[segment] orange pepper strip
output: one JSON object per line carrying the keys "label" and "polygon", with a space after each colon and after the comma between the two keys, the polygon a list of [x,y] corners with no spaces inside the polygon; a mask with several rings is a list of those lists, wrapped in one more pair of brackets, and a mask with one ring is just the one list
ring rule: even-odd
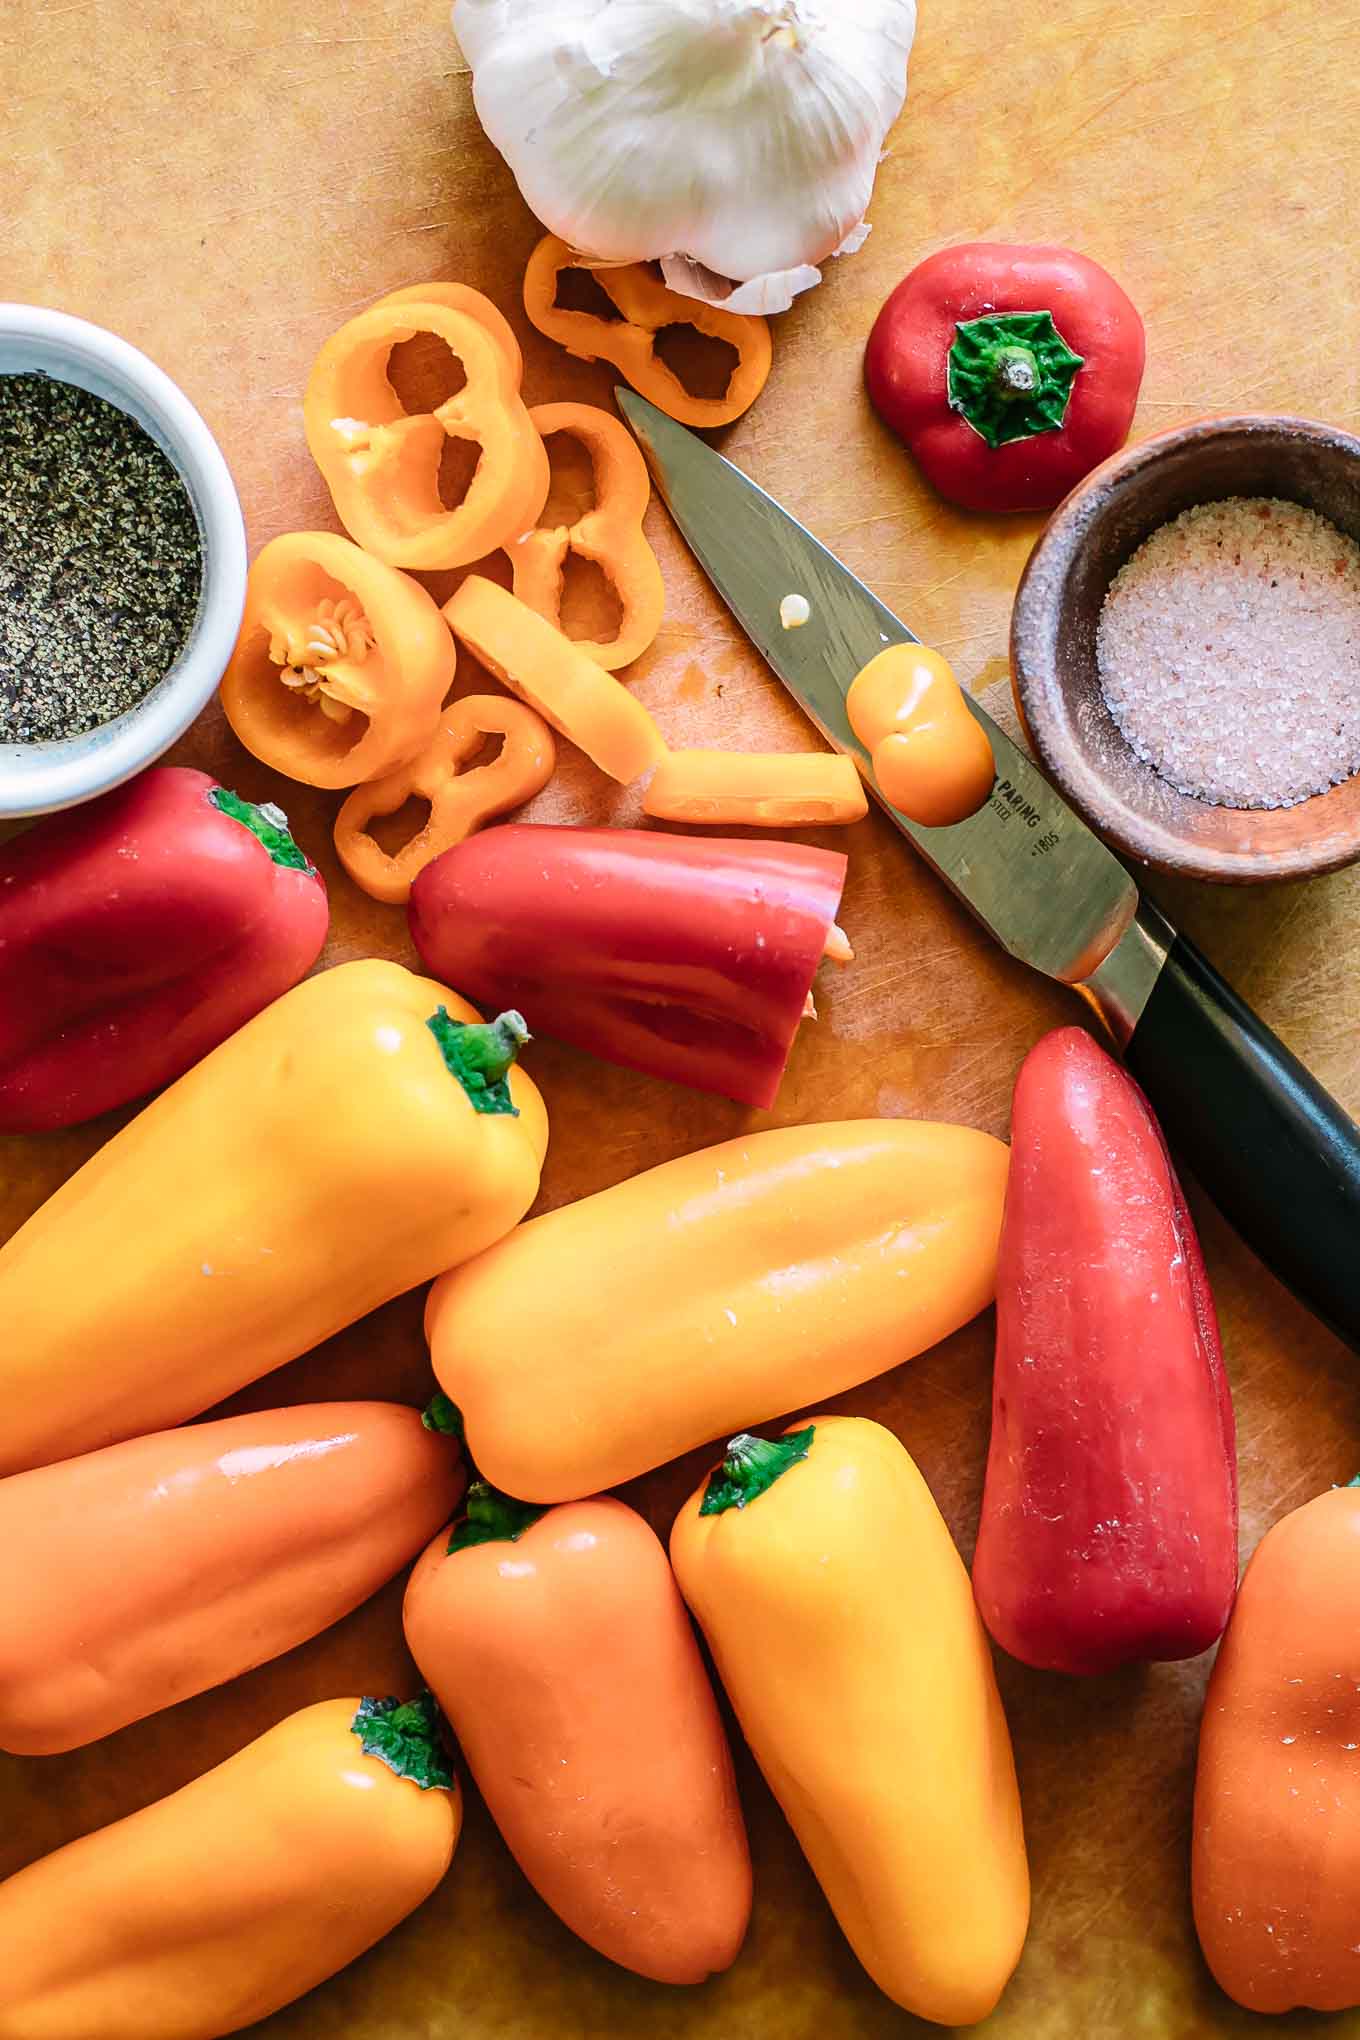
{"label": "orange pepper strip", "polygon": [[858,771],[850,758],[835,753],[745,754],[706,750],[671,751],[658,765],[643,800],[644,813],[654,818],[692,823],[766,827],[830,825],[856,822],[867,814],[867,802]]}
{"label": "orange pepper strip", "polygon": [[511,326],[499,309],[488,297],[470,286],[455,282],[431,282],[406,287],[384,294],[371,309],[416,303],[440,305],[464,313],[481,325],[496,342],[511,363],[517,389],[522,379],[523,361],[518,341]]}
{"label": "orange pepper strip", "polygon": [[[525,311],[536,328],[579,358],[608,361],[640,392],[678,422],[699,427],[725,426],[743,414],[761,393],[771,368],[772,346],[768,323],[763,317],[738,315],[671,291],[643,264],[595,268],[557,236],[547,235],[536,247],[527,266],[523,289]],[[716,399],[694,396],[654,350],[658,332],[672,325],[686,325],[735,347],[739,358],[724,396]],[[566,309],[555,304],[559,275],[566,268],[587,268],[622,316],[617,323],[587,312]]]}
{"label": "orange pepper strip", "polygon": [[874,774],[882,794],[894,807],[922,826],[945,826],[961,822],[985,804],[995,780],[995,761],[986,735],[972,713],[948,662],[930,647],[911,643],[890,646],[875,656],[854,680],[846,698],[847,714],[856,736],[870,751]]}
{"label": "orange pepper strip", "polygon": [[221,684],[222,703],[234,733],[253,755],[290,778],[324,788],[348,787],[387,771],[429,742],[455,671],[456,649],[434,600],[417,582],[334,533],[301,532],[279,536],[264,547],[250,567],[242,627]]}
{"label": "orange pepper strip", "polygon": [[665,756],[665,742],[648,712],[619,682],[516,596],[480,576],[467,577],[442,612],[455,634],[497,680],[526,701],[608,775],[627,785]]}
{"label": "orange pepper strip", "polygon": [[567,402],[537,406],[529,413],[542,439],[561,432],[578,440],[590,453],[595,477],[595,504],[569,526],[537,527],[506,547],[512,566],[515,595],[560,630],[565,560],[571,551],[603,567],[620,600],[622,615],[618,632],[611,641],[575,640],[578,648],[610,672],[629,664],[653,644],[664,614],[664,586],[659,565],[641,526],[650,495],[650,481],[645,461],[631,433],[611,414],[590,405]]}
{"label": "orange pepper strip", "polygon": [[[546,452],[520,397],[514,364],[484,324],[444,303],[376,304],[340,328],[323,346],[313,367],[303,402],[307,443],[330,489],[340,519],[358,543],[388,564],[425,570],[453,568],[479,560],[535,524],[546,501],[550,478]],[[466,385],[429,413],[407,414],[387,377],[387,362],[395,346],[421,331],[442,339],[465,369]],[[482,453],[466,498],[454,509],[445,508],[439,489],[440,462],[446,437],[475,441]]]}
{"label": "orange pepper strip", "polygon": [[[479,695],[462,698],[447,709],[433,741],[415,760],[353,791],[341,807],[334,829],[335,848],[347,873],[370,897],[388,904],[403,904],[419,871],[450,847],[464,840],[483,822],[520,804],[541,790],[553,773],[557,755],[552,735],[544,720],[521,702],[501,696]],[[395,854],[387,854],[368,831],[374,817],[395,814],[411,797],[424,798],[431,809],[424,827]],[[497,758],[463,773],[460,767],[480,749],[485,736],[499,733],[505,740]]]}

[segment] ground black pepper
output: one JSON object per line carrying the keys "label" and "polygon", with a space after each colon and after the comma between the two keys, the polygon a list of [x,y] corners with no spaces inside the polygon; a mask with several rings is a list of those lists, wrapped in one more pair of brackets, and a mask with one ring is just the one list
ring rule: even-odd
{"label": "ground black pepper", "polygon": [[42,374],[0,375],[0,743],[30,743],[81,735],[133,708],[173,666],[195,619],[202,578],[201,538],[188,493],[174,465],[137,421],[100,397]]}

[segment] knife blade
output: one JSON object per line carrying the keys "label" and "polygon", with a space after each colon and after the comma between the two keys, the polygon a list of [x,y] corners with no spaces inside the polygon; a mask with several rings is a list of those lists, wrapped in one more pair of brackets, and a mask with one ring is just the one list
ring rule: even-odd
{"label": "knife blade", "polygon": [[[1192,1168],[1248,1243],[1324,1322],[1360,1351],[1360,1131],[1353,1120],[1149,900],[1142,898],[1131,875],[977,702],[964,695],[991,746],[998,776],[987,804],[961,824],[936,830],[916,824],[889,803],[875,781],[868,753],[850,727],[844,699],[857,672],[887,644],[920,641],[835,555],[733,463],[638,394],[619,387],[616,401],[644,451],[659,494],[709,579],[764,659],[831,746],[855,758],[868,789],[894,824],[1001,946],[1020,961],[1071,986],[1096,1007]],[[801,628],[785,629],[779,607],[789,594],[804,596],[811,613]]]}

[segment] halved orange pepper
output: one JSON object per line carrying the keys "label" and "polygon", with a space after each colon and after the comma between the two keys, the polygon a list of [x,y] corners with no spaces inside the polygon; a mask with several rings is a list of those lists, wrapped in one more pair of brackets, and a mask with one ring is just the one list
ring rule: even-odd
{"label": "halved orange pepper", "polygon": [[950,664],[938,652],[919,643],[889,645],[866,665],[852,683],[845,702],[854,735],[870,750],[874,775],[886,800],[922,827],[948,826],[962,821],[985,804],[995,780],[995,761],[984,731],[971,712]]}
{"label": "halved orange pepper", "polygon": [[469,576],[445,605],[442,613],[455,634],[495,678],[523,699],[609,775],[625,785],[638,778],[666,754],[664,740],[647,710],[614,678],[535,611],[499,585],[478,576]]}
{"label": "halved orange pepper", "polygon": [[456,648],[434,600],[417,582],[335,533],[303,532],[279,536],[265,546],[250,567],[242,626],[220,688],[227,719],[243,745],[266,764],[302,783],[326,788],[349,787],[389,770],[428,743],[455,672]]}
{"label": "halved orange pepper", "polygon": [[[676,420],[689,426],[714,427],[728,424],[743,414],[761,393],[771,368],[772,346],[768,323],[763,317],[738,315],[672,291],[644,264],[596,267],[556,236],[548,235],[535,248],[526,270],[523,289],[525,310],[534,326],[580,359],[608,361],[642,394]],[[695,397],[654,350],[661,329],[683,324],[735,348],[739,359],[722,398]],[[560,272],[570,268],[588,269],[622,316],[617,322],[555,303]]]}
{"label": "halved orange pepper", "polygon": [[[341,808],[333,830],[336,850],[347,873],[370,897],[392,905],[406,902],[415,877],[434,859],[472,833],[483,822],[523,803],[544,787],[554,771],[557,750],[545,720],[520,701],[501,696],[474,695],[450,704],[431,743],[413,760],[380,779],[354,789]],[[427,800],[430,811],[424,826],[399,850],[389,855],[368,831],[373,818],[394,814],[412,797]],[[503,747],[493,760],[464,772],[460,767],[481,748],[485,736],[501,734]]]}
{"label": "halved orange pepper", "polygon": [[[404,299],[396,303],[380,301],[344,325],[321,347],[304,396],[304,422],[309,447],[330,489],[337,513],[356,542],[390,565],[428,570],[459,567],[481,559],[536,523],[547,497],[550,476],[547,454],[519,394],[517,365],[484,322],[447,303]],[[464,369],[466,385],[429,412],[408,414],[387,376],[387,366],[395,346],[421,332],[443,340]],[[464,501],[447,509],[439,492],[440,464],[446,438],[475,441],[482,453]]]}
{"label": "halved orange pepper", "polygon": [[867,814],[867,801],[858,771],[852,759],[836,753],[749,754],[704,750],[671,751],[657,766],[643,801],[644,812],[650,817],[688,823],[773,827],[829,825],[856,822]]}
{"label": "halved orange pepper", "polygon": [[613,415],[590,405],[564,402],[537,406],[529,413],[542,439],[564,433],[578,440],[590,453],[595,483],[594,505],[568,526],[538,527],[508,545],[515,596],[560,629],[566,555],[571,551],[602,566],[619,598],[622,612],[618,633],[609,641],[575,639],[578,648],[611,672],[639,657],[655,641],[664,613],[664,587],[660,567],[641,526],[650,495],[650,481],[645,461],[631,433]]}

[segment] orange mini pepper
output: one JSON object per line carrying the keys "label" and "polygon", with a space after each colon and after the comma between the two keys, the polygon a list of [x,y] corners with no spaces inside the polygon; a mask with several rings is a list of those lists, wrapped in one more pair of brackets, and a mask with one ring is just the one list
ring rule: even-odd
{"label": "orange mini pepper", "polygon": [[453,632],[495,678],[524,700],[610,776],[627,785],[663,757],[666,746],[649,712],[610,673],[516,596],[481,576],[467,577],[442,612]]}
{"label": "orange mini pepper", "polygon": [[858,1958],[886,1996],[918,2016],[951,2026],[975,2023],[991,2012],[1020,1957],[1028,1924],[1030,1887],[1011,1741],[968,1573],[920,1472],[893,1433],[864,1419],[820,1415],[773,1440],[742,1435],[731,1440],[724,1463],[682,1509],[671,1535],[671,1554],[680,1588],[700,1623],[741,1727]]}
{"label": "orange mini pepper", "polygon": [[[547,722],[521,702],[504,696],[465,696],[447,708],[432,743],[411,762],[352,791],[341,808],[334,827],[335,848],[347,873],[371,897],[390,905],[407,901],[414,880],[424,867],[492,817],[520,805],[542,789],[554,771],[556,750]],[[395,853],[386,852],[369,831],[373,819],[396,813],[412,797],[427,801],[430,813],[421,829]],[[500,753],[489,762],[465,771],[460,768],[482,748],[486,737],[498,734],[504,739]]]}
{"label": "orange mini pepper", "polygon": [[292,779],[324,788],[349,787],[389,770],[428,743],[455,672],[456,650],[435,601],[417,582],[334,533],[302,532],[279,536],[263,547],[250,568],[242,627],[220,687],[224,710],[237,737],[252,754]]}
{"label": "orange mini pepper", "polygon": [[988,738],[972,713],[949,663],[935,650],[913,642],[889,646],[872,659],[854,679],[845,702],[853,732],[869,751],[878,787],[892,806],[923,827],[947,826],[965,820],[986,802],[995,780],[995,764]]}
{"label": "orange mini pepper", "polygon": [[[596,267],[558,238],[548,234],[535,248],[526,270],[523,289],[525,310],[534,326],[577,358],[609,361],[631,385],[670,416],[691,427],[721,427],[741,416],[761,393],[771,368],[772,346],[768,323],[763,317],[738,315],[670,290],[645,264]],[[657,336],[665,327],[684,325],[733,347],[739,358],[723,397],[695,397],[655,351]],[[617,322],[555,303],[561,272],[573,268],[587,269],[621,315]]]}
{"label": "orange mini pepper", "polygon": [[[481,559],[535,524],[547,498],[550,474],[546,452],[519,394],[517,365],[484,322],[446,303],[405,301],[377,303],[339,329],[323,346],[312,369],[304,399],[306,439],[348,532],[365,549],[390,565],[427,570],[453,568]],[[408,414],[386,374],[393,348],[419,332],[443,340],[462,365],[466,385],[430,411]],[[482,450],[464,501],[447,509],[439,491],[440,464],[446,438],[475,441]]]}
{"label": "orange mini pepper", "polygon": [[431,1894],[449,1867],[462,1825],[461,1794],[439,1746],[436,1716],[427,1697],[418,1701],[335,1699],[304,1708],[180,1790],[29,1865],[0,1885],[0,2037],[13,2040],[219,2040],[290,2004],[373,1946]]}
{"label": "orange mini pepper", "polygon": [[833,752],[746,754],[707,750],[670,751],[657,765],[642,804],[647,816],[686,823],[764,827],[787,827],[849,824],[865,818],[867,801],[857,768],[851,758]]}
{"label": "orange mini pepper", "polygon": [[627,665],[649,648],[659,631],[664,611],[664,587],[660,567],[641,527],[651,490],[646,463],[632,434],[611,414],[590,405],[566,402],[536,406],[529,414],[545,443],[554,434],[570,435],[584,446],[592,459],[595,493],[593,505],[568,526],[537,527],[506,547],[511,562],[515,595],[560,630],[565,560],[573,552],[602,566],[619,599],[622,613],[617,635],[609,641],[573,640],[581,650],[610,672]]}
{"label": "orange mini pepper", "polygon": [[434,1539],[414,1569],[403,1606],[407,1645],[446,1713],[481,1794],[525,1876],[568,1927],[609,1960],[661,1983],[694,1984],[730,1965],[741,1946],[751,1907],[751,1865],[726,1736],[688,1616],[661,1544],[644,1519],[614,1497],[596,1497],[547,1511],[512,1500],[478,1482],[469,1491],[466,1518]]}

